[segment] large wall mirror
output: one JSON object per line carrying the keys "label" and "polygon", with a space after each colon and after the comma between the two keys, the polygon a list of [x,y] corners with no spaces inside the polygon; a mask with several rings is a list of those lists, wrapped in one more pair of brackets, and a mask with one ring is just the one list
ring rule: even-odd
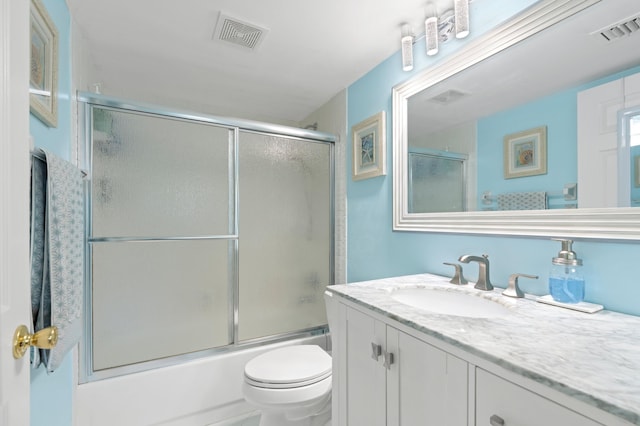
{"label": "large wall mirror", "polygon": [[636,149],[640,106],[640,4],[635,0],[571,0],[562,2],[541,0],[511,20],[469,43],[460,51],[393,89],[393,164],[394,230],[555,237],[640,240],[640,203],[640,145]]}

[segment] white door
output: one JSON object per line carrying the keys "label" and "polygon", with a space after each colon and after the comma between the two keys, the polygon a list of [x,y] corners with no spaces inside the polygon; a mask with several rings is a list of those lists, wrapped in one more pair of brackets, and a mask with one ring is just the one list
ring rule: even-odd
{"label": "white door", "polygon": [[28,355],[16,361],[12,353],[13,334],[18,324],[30,325],[29,233],[29,101],[28,97],[29,49],[29,1],[0,0],[0,214],[0,426],[16,426],[29,425],[29,364]]}
{"label": "white door", "polygon": [[[578,202],[580,207],[622,207],[629,206],[628,187],[624,185],[628,178],[628,173],[624,170],[618,170],[618,112],[624,108],[640,105],[640,72],[633,75],[591,88],[578,93],[578,124],[577,128],[578,144]],[[624,178],[623,185],[618,185],[618,177]]]}
{"label": "white door", "polygon": [[617,115],[619,110],[623,108],[624,100],[624,89],[622,80],[617,80],[578,93],[578,124],[577,128],[578,146],[578,203],[580,208],[614,207],[618,206],[618,197]]}

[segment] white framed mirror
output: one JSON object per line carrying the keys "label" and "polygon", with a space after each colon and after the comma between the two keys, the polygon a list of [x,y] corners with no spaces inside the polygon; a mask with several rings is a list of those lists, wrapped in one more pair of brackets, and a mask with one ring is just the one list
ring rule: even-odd
{"label": "white framed mirror", "polygon": [[[439,64],[394,87],[392,92],[393,114],[393,230],[543,237],[562,237],[578,239],[640,240],[640,210],[625,204],[581,204],[595,194],[604,200],[611,192],[616,200],[618,175],[626,173],[613,168],[612,176],[604,175],[604,168],[581,164],[580,142],[585,143],[584,130],[579,130],[576,88],[586,87],[602,79],[615,80],[617,75],[640,67],[640,31],[609,42],[600,32],[632,19],[631,27],[640,21],[640,5],[634,0],[573,0],[565,1],[541,0],[514,18],[472,41]],[[409,158],[425,149],[467,156],[466,174],[469,178],[463,190],[465,200],[451,205],[466,205],[465,209],[434,207],[432,211],[416,210],[414,188],[423,187],[411,178],[421,174],[411,169]],[[513,154],[507,142],[511,136],[539,129],[546,137],[546,168],[539,172],[509,175],[503,168],[506,156]],[[486,118],[498,114],[515,126],[518,122],[504,113],[569,90],[569,107],[552,113],[553,117],[529,120],[533,125],[503,130]],[[618,164],[617,156],[619,139],[615,133],[619,111],[640,104],[640,84],[636,97],[622,95],[622,104],[608,107],[607,113],[614,122],[613,146],[596,161]],[[498,202],[514,195],[530,197],[544,193],[544,203],[504,211]],[[454,139],[442,144],[443,135],[472,135],[472,148],[464,151]],[[574,121],[564,123],[565,133],[549,120],[556,120],[566,112]],[[487,128],[493,131],[490,142],[477,136]],[[589,187],[589,179],[605,183],[598,189]],[[493,144],[488,155],[487,144]]]}

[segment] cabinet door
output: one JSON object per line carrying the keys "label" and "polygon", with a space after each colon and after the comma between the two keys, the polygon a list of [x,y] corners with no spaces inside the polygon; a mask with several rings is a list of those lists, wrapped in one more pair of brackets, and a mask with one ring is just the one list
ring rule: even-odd
{"label": "cabinet door", "polygon": [[342,404],[346,403],[347,419],[347,424],[351,426],[358,426],[362,425],[373,426],[386,424],[386,376],[386,371],[382,364],[384,356],[375,357],[372,348],[372,343],[380,346],[381,351],[385,349],[385,325],[354,309],[347,309],[346,342],[346,369],[347,380],[346,387],[346,400],[339,401]]}
{"label": "cabinet door", "polygon": [[387,326],[387,350],[394,353],[394,362],[388,371],[387,380],[388,384],[387,405],[387,425],[392,426],[436,425],[441,426],[467,426],[468,386],[468,364],[464,361],[413,337]]}
{"label": "cabinet door", "polygon": [[539,395],[476,367],[476,426],[530,426],[551,425],[574,426],[595,426],[600,424]]}

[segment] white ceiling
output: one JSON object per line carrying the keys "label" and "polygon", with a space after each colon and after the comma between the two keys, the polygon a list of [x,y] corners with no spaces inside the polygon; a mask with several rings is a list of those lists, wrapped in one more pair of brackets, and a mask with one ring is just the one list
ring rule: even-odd
{"label": "white ceiling", "polygon": [[[103,94],[221,115],[288,124],[299,122],[338,93],[398,50],[401,24],[407,20],[418,28],[424,17],[425,0],[325,0],[318,2],[301,0],[66,0],[88,49],[95,72],[93,82],[101,82]],[[255,51],[246,51],[225,43],[213,41],[212,36],[220,12],[269,30],[263,42]],[[453,0],[438,0],[440,11],[452,7]]]}

